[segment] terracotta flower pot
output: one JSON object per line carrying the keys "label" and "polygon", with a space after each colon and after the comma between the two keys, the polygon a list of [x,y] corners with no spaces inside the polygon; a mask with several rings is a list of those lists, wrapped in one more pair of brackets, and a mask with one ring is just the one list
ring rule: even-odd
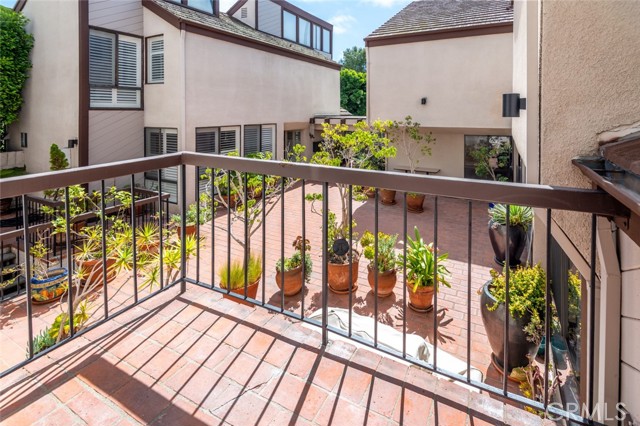
{"label": "terracotta flower pot", "polygon": [[423,205],[425,198],[425,194],[407,194],[407,211],[415,213],[420,213],[424,211]]}
{"label": "terracotta flower pot", "polygon": [[[196,235],[196,225],[194,224],[190,225],[187,225],[185,231],[187,236],[192,236]],[[181,226],[179,225],[177,225],[177,233],[179,238],[182,235],[181,230]]]}
{"label": "terracotta flower pot", "polygon": [[[247,288],[247,297],[251,298],[256,299],[259,285],[260,281],[260,276],[254,283],[248,283]],[[244,305],[252,307],[255,305],[251,303],[243,300],[241,300],[236,298],[232,296],[228,296],[227,294],[223,294],[223,298],[225,298]],[[244,297],[244,292],[245,288],[244,285],[235,289],[231,289],[230,292],[238,294]]]}
{"label": "terracotta flower pot", "polygon": [[[154,254],[158,252],[159,248],[159,241],[153,241],[155,242],[146,243],[142,243],[138,245],[138,250],[142,252],[145,252],[150,254]],[[188,233],[188,228],[187,231]]]}
{"label": "terracotta flower pot", "polygon": [[393,292],[397,279],[396,270],[387,271],[382,273],[376,272],[370,264],[367,269],[368,269],[368,281],[370,285],[373,292],[375,293],[375,275],[378,274],[378,289],[377,296],[381,298],[390,296]]}
{"label": "terracotta flower pot", "polygon": [[413,310],[419,312],[426,312],[431,311],[433,307],[434,286],[419,286],[415,292],[413,290],[413,283],[407,282],[409,298],[410,302],[409,307]]}
{"label": "terracotta flower pot", "polygon": [[394,190],[384,189],[380,189],[379,192],[380,202],[384,205],[395,205],[396,203],[395,199],[396,191]]}
{"label": "terracotta flower pot", "polygon": [[[329,262],[328,265],[328,282],[330,290],[339,294],[345,294],[349,293],[349,264],[337,264]],[[358,288],[357,284],[359,261],[353,261],[351,269],[352,273],[352,292]]]}
{"label": "terracotta flower pot", "polygon": [[[82,285],[92,284],[96,282],[101,282],[103,278],[103,274],[102,259],[95,259],[91,260],[78,261],[78,267],[84,271],[84,278],[80,280]],[[107,270],[107,283],[113,281],[117,275],[114,266],[117,260],[113,258],[107,258],[106,262]]]}
{"label": "terracotta flower pot", "polygon": [[370,198],[374,198],[375,196],[375,188],[373,187],[367,187],[364,192],[367,197]]}
{"label": "terracotta flower pot", "polygon": [[234,194],[230,196],[228,195],[221,195],[221,197],[227,205],[228,207],[232,209],[236,207],[237,206],[238,198],[236,194]]}
{"label": "terracotta flower pot", "polygon": [[[303,284],[304,277],[302,271],[302,265],[296,268],[289,271],[284,271],[284,292],[285,296],[292,296],[297,294],[301,291]],[[282,281],[283,276],[282,272],[276,271],[276,282],[280,290],[283,290],[283,286]]]}

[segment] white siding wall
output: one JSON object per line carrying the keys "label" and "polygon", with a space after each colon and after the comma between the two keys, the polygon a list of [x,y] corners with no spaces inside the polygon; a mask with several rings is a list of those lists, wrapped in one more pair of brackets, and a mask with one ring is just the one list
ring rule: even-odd
{"label": "white siding wall", "polygon": [[137,35],[142,35],[143,31],[143,18],[142,5],[140,0],[89,0],[89,25]]}
{"label": "white siding wall", "polygon": [[620,238],[620,245],[619,249],[621,258],[622,279],[621,332],[621,369],[620,374],[621,380],[620,401],[624,402],[636,421],[640,421],[640,284],[640,248],[622,232],[619,232]]}
{"label": "white siding wall", "polygon": [[[256,0],[249,0],[232,16],[241,21],[247,25],[253,27],[251,28],[256,28]],[[242,10],[246,10],[246,16],[244,19],[243,16]]]}
{"label": "white siding wall", "polygon": [[282,18],[280,6],[270,0],[258,0],[258,29],[265,32],[281,37],[281,22]]}

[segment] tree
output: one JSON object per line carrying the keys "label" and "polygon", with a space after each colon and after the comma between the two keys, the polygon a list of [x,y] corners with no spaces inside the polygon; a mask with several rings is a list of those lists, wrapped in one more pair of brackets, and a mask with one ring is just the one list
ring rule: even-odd
{"label": "tree", "polygon": [[366,73],[355,71],[351,69],[342,69],[340,72],[340,106],[355,115],[362,116],[366,115]]}
{"label": "tree", "polygon": [[420,123],[412,121],[412,116],[406,116],[403,122],[394,121],[389,130],[392,144],[397,146],[405,156],[409,163],[409,171],[414,174],[420,160],[420,154],[431,156],[432,152],[431,147],[435,140],[430,132],[424,135],[420,133]]}
{"label": "tree", "polygon": [[0,127],[0,139],[4,139],[8,125],[16,120],[22,104],[22,90],[32,65],[29,57],[33,44],[33,36],[24,29],[29,20],[21,14],[0,5]]}
{"label": "tree", "polygon": [[343,53],[343,59],[340,60],[340,63],[344,68],[353,70],[359,72],[366,73],[366,53],[365,49],[356,46],[346,49]]}
{"label": "tree", "polygon": [[468,153],[475,162],[475,172],[478,177],[489,177],[495,181],[509,181],[512,151],[510,141],[505,137],[494,136],[485,141],[478,142],[474,148]]}

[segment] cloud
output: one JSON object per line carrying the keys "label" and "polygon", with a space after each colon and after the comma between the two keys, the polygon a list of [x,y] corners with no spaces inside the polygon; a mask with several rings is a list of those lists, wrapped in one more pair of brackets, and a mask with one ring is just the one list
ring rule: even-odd
{"label": "cloud", "polygon": [[369,4],[375,6],[388,8],[393,6],[405,4],[409,3],[409,1],[407,0],[360,0],[362,4],[363,3]]}
{"label": "cloud", "polygon": [[334,26],[333,30],[335,34],[343,34],[348,32],[352,24],[356,22],[356,18],[350,15],[337,15],[332,18],[328,20]]}

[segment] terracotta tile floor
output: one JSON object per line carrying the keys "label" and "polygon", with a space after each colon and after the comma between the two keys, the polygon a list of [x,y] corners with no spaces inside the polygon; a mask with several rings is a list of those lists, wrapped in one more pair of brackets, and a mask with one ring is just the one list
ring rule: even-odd
{"label": "terracotta tile floor", "polygon": [[0,420],[7,425],[128,425],[143,424],[166,425],[218,425],[288,424],[449,425],[544,424],[540,418],[499,402],[486,395],[468,391],[458,385],[436,378],[429,373],[344,342],[332,340],[326,348],[321,347],[320,333],[259,308],[250,308],[221,298],[217,294],[193,286],[181,295],[175,286],[100,326],[0,380]]}

